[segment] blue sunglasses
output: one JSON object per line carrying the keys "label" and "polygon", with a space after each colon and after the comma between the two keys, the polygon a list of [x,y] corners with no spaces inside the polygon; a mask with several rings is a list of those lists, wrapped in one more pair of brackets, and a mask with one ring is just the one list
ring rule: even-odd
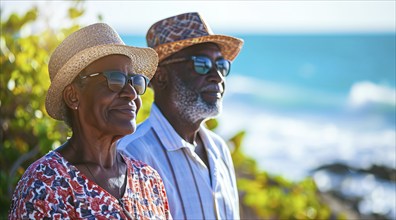
{"label": "blue sunglasses", "polygon": [[231,67],[231,63],[230,61],[223,58],[216,60],[214,66],[212,61],[209,57],[205,56],[191,56],[193,57],[183,58],[177,58],[163,61],[160,65],[166,65],[179,62],[183,62],[191,60],[194,62],[194,70],[199,74],[204,75],[209,73],[211,69],[215,66],[217,71],[219,72],[225,77],[229,75]]}

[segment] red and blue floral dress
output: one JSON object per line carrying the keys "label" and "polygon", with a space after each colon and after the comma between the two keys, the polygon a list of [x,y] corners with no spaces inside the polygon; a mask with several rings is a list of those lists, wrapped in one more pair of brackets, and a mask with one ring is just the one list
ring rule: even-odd
{"label": "red and blue floral dress", "polygon": [[123,155],[123,158],[127,165],[127,183],[125,192],[122,198],[118,199],[113,196],[94,182],[89,179],[74,166],[67,161],[58,152],[52,151],[32,164],[26,171],[18,183],[13,196],[9,215],[9,219],[131,219],[171,219],[164,185],[158,173],[151,167],[141,162],[133,160]]}

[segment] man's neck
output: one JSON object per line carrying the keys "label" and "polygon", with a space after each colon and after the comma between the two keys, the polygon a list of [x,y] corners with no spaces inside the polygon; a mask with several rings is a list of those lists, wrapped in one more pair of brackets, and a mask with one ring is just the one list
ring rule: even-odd
{"label": "man's neck", "polygon": [[180,114],[175,109],[163,108],[157,104],[157,106],[161,112],[175,130],[184,140],[192,144],[196,143],[197,141],[197,137],[200,127],[200,126],[204,119],[196,121],[197,122],[191,122],[182,117],[180,117]]}

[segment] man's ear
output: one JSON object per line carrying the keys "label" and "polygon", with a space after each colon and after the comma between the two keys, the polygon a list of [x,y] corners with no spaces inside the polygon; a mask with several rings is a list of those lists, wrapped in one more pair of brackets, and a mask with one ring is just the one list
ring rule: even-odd
{"label": "man's ear", "polygon": [[77,110],[79,105],[79,99],[78,92],[75,87],[75,85],[70,84],[68,85],[67,85],[63,91],[63,98],[67,106],[73,110]]}
{"label": "man's ear", "polygon": [[166,87],[168,83],[168,73],[165,69],[164,67],[158,67],[154,76],[153,77],[152,81],[153,85],[154,86],[161,89],[167,88]]}

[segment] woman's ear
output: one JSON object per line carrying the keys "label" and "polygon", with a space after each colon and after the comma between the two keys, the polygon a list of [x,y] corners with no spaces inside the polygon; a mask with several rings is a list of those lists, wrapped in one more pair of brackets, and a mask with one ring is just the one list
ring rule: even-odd
{"label": "woman's ear", "polygon": [[63,98],[66,104],[69,108],[73,110],[77,110],[79,105],[79,99],[78,92],[75,87],[75,85],[70,84],[68,85],[67,85],[63,91]]}

